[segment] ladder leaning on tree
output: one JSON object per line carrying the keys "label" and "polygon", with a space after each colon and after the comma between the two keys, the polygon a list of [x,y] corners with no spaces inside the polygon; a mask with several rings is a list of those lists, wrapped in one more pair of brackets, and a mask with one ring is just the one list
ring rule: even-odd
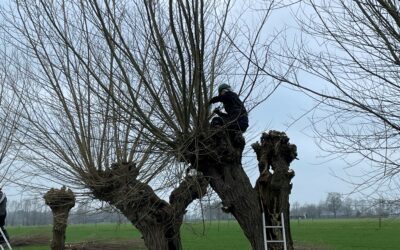
{"label": "ladder leaning on tree", "polygon": [[[268,250],[268,243],[283,243],[283,249],[286,250],[287,250],[287,246],[285,228],[284,217],[283,213],[279,214],[281,215],[281,225],[275,225],[277,226],[270,225],[266,225],[265,217],[265,213],[263,207],[262,208],[262,216],[263,228],[264,246],[265,250]],[[268,240],[267,238],[266,229],[281,229],[282,233],[282,240]]]}
{"label": "ladder leaning on tree", "polygon": [[9,250],[12,250],[12,248],[8,240],[1,227],[0,228],[0,232],[2,237],[4,241],[4,243],[1,243],[0,246],[0,250],[4,250],[3,244],[6,243],[7,246]]}

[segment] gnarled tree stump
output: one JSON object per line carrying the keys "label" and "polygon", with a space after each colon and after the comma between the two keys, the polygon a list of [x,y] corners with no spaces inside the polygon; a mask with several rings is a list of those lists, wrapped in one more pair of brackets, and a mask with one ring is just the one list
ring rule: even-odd
{"label": "gnarled tree stump", "polygon": [[60,189],[51,189],[44,195],[45,203],[51,208],[53,215],[53,238],[51,244],[51,250],[65,250],[65,235],[67,224],[68,217],[70,209],[75,206],[75,196],[73,192],[69,189],[64,186]]}
{"label": "gnarled tree stump", "polygon": [[[297,149],[295,145],[289,143],[289,139],[285,133],[271,130],[267,133],[263,133],[261,137],[261,142],[254,143],[252,146],[256,153],[259,164],[260,177],[258,179],[255,187],[259,194],[263,210],[265,214],[265,220],[267,225],[272,226],[282,225],[280,214],[283,213],[284,217],[285,232],[287,243],[287,249],[293,249],[293,243],[290,230],[289,201],[289,197],[292,187],[291,180],[295,174],[293,170],[289,168],[290,163],[297,157]],[[269,240],[282,240],[281,230],[268,229],[266,233]],[[282,244],[277,243],[268,245],[273,249],[282,249]]]}

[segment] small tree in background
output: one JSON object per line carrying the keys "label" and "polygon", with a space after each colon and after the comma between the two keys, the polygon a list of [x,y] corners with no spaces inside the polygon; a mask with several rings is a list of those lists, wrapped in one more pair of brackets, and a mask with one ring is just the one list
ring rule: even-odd
{"label": "small tree in background", "polygon": [[341,194],[339,193],[334,192],[330,192],[327,197],[326,200],[326,206],[328,210],[334,214],[334,218],[336,218],[338,210],[339,210],[342,205],[342,201]]}

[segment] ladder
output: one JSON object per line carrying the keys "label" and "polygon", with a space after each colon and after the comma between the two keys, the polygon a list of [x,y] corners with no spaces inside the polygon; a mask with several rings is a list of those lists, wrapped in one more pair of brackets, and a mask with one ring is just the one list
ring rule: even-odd
{"label": "ladder", "polygon": [[[265,220],[265,215],[263,211],[262,213],[263,231],[264,242],[264,246],[265,250],[268,250],[268,243],[283,243],[284,249],[285,250],[287,250],[286,237],[285,230],[285,226],[283,213],[281,213],[281,225],[275,226],[267,226]],[[282,234],[283,238],[282,240],[269,240],[267,239],[266,230],[268,228],[277,228],[282,230]]]}
{"label": "ladder", "polygon": [[[4,233],[2,228],[0,226],[0,231],[1,235],[3,238],[9,250],[12,250],[12,248],[5,234]],[[0,244],[0,250],[4,250],[3,244]]]}

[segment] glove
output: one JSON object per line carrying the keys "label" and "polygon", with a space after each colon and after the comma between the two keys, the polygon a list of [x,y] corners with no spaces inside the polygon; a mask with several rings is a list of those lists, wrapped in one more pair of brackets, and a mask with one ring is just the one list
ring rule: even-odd
{"label": "glove", "polygon": [[220,108],[215,108],[213,111],[213,113],[218,114],[220,113]]}
{"label": "glove", "polygon": [[209,100],[209,105],[210,105],[217,102],[216,99],[217,101],[217,97],[214,97]]}

